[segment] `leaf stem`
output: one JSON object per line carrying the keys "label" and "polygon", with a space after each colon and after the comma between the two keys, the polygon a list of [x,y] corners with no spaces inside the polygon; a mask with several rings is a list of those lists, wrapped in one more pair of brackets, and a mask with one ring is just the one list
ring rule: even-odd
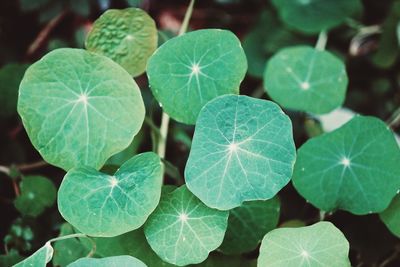
{"label": "leaf stem", "polygon": [[0,172],[5,173],[3,174],[9,175],[10,173],[10,169],[8,167],[0,165]]}
{"label": "leaf stem", "polygon": [[189,5],[185,14],[185,16],[180,29],[179,31],[179,35],[184,35],[182,34],[186,33],[188,27],[189,21],[192,15],[194,3],[195,3],[195,0],[191,0],[190,4]]}
{"label": "leaf stem", "polygon": [[328,35],[326,31],[321,31],[318,37],[318,39],[315,47],[316,49],[321,51],[325,50],[328,39]]}
{"label": "leaf stem", "polygon": [[17,165],[16,168],[21,171],[26,171],[38,168],[43,167],[49,164],[46,161],[42,160],[41,161],[25,164]]}
{"label": "leaf stem", "polygon": [[397,127],[400,123],[400,107],[398,107],[393,113],[389,119],[386,122],[389,127],[393,129]]}
{"label": "leaf stem", "polygon": [[74,234],[72,234],[58,237],[50,239],[48,242],[54,242],[63,240],[67,239],[76,238],[84,237],[89,238],[86,234],[78,233]]}

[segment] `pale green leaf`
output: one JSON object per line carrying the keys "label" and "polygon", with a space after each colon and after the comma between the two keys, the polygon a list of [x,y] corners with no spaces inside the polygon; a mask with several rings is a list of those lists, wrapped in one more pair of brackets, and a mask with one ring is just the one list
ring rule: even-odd
{"label": "pale green leaf", "polygon": [[156,207],[159,201],[161,193],[161,187],[163,172],[162,164],[159,157],[152,152],[147,152],[136,156],[122,165],[113,176],[101,173],[90,167],[86,167],[74,168],[67,173],[60,187],[58,195],[58,205],[61,215],[70,223],[80,231],[88,235],[108,237],[119,235],[138,228],[143,225],[149,215]]}
{"label": "pale green leaf", "polygon": [[264,86],[268,94],[271,98],[282,106],[286,108],[310,112],[319,114],[328,112],[342,105],[344,101],[348,82],[345,66],[340,60],[330,53],[326,51],[321,51],[311,47],[301,46],[282,49],[268,61],[264,76]]}
{"label": "pale green leaf", "polygon": [[271,231],[263,239],[260,249],[260,255],[258,259],[258,267],[311,267],[318,266],[341,267],[351,267],[348,257],[349,249],[349,244],[342,232],[329,222],[320,222],[310,226],[295,228],[282,228]]}
{"label": "pale green leaf", "polygon": [[338,209],[342,209],[358,215],[370,213],[380,212],[387,208],[400,186],[400,150],[390,129],[380,119],[356,115],[353,119],[338,129],[311,139],[299,148],[293,176],[293,184],[299,193],[308,201],[323,211],[332,211]]}
{"label": "pale green leaf", "polygon": [[201,108],[209,101],[214,98],[221,95],[231,93],[238,94],[240,84],[244,77],[247,69],[247,63],[245,54],[237,37],[229,31],[216,29],[208,29],[190,32],[180,36],[171,39],[164,43],[153,55],[150,59],[147,68],[147,74],[152,92],[167,114],[177,121],[189,124],[195,124],[196,120]]}
{"label": "pale green leaf", "polygon": [[83,50],[77,49],[63,48],[51,52],[35,63],[27,70],[20,86],[20,93],[18,103],[18,111],[32,143],[46,161],[66,170],[76,167],[86,165],[99,169],[110,156],[119,152],[128,146],[140,129],[144,119],[144,104],[138,87],[127,72],[111,60],[103,56]]}
{"label": "pale green leaf", "polygon": [[292,28],[305,33],[317,33],[323,30],[328,30],[337,26],[343,23],[345,19],[362,10],[362,6],[360,0],[336,0],[332,1],[322,0],[272,0],[272,2],[275,6],[281,18],[286,24]]}
{"label": "pale green leaf", "polygon": [[227,226],[228,212],[215,210],[210,208],[205,205],[190,192],[185,185],[169,193],[163,194],[159,205],[155,211],[151,215],[145,225],[145,235],[152,249],[164,260],[170,263],[181,266],[191,264],[199,263],[205,260],[210,252],[216,249],[222,242]]}
{"label": "pale green leaf", "polygon": [[279,199],[277,197],[266,201],[257,201],[245,202],[240,206],[230,211],[228,222],[228,227],[222,244],[219,248],[224,254],[238,254],[254,250],[261,241],[265,234],[276,227],[279,219],[280,209],[280,204]]}
{"label": "pale green leaf", "polygon": [[23,214],[35,217],[41,214],[46,208],[50,207],[54,204],[56,197],[56,189],[52,181],[44,177],[40,176],[25,176],[20,183],[21,194],[15,199],[14,203],[17,210]]}
{"label": "pale green leaf", "polygon": [[95,21],[91,30],[86,40],[85,45],[88,50],[104,55],[112,59],[123,67],[133,76],[137,76],[143,73],[146,68],[147,61],[157,47],[158,34],[154,20],[143,10],[136,8],[128,8],[121,10],[112,9],[108,10]]}
{"label": "pale green leaf", "polygon": [[27,258],[23,261],[13,266],[16,267],[46,267],[46,264],[51,261],[51,259],[53,255],[53,249],[50,243],[48,241],[44,246],[35,252],[34,254]]}
{"label": "pale green leaf", "polygon": [[188,188],[208,206],[223,210],[228,210],[239,206],[245,201],[270,199],[276,195],[278,191],[288,183],[291,177],[295,158],[295,148],[292,133],[292,125],[290,120],[274,102],[252,98],[245,96],[225,95],[210,101],[202,110],[197,121],[190,154],[185,170],[185,177]]}
{"label": "pale green leaf", "polygon": [[121,256],[117,256],[98,259],[92,258],[82,258],[68,265],[68,267],[147,267],[144,263],[137,259],[133,257],[125,255]]}
{"label": "pale green leaf", "polygon": [[380,218],[391,232],[395,235],[400,238],[400,195],[398,194],[392,201],[388,208],[380,214]]}

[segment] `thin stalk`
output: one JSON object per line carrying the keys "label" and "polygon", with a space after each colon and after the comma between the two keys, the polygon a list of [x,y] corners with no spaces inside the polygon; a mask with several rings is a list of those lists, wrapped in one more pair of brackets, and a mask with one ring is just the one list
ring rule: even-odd
{"label": "thin stalk", "polygon": [[5,173],[3,174],[9,175],[10,173],[10,169],[8,167],[0,165],[0,172]]}
{"label": "thin stalk", "polygon": [[396,109],[391,116],[386,122],[389,127],[393,129],[397,127],[400,123],[400,107]]}
{"label": "thin stalk", "polygon": [[46,161],[42,160],[37,162],[32,163],[17,165],[16,168],[20,171],[26,171],[39,168],[42,167],[46,166],[49,164]]}
{"label": "thin stalk", "polygon": [[321,51],[325,50],[328,39],[328,35],[326,31],[321,31],[318,37],[318,39],[315,47],[316,49]]}
{"label": "thin stalk", "polygon": [[192,15],[194,3],[195,3],[195,0],[191,0],[190,4],[189,5],[185,14],[185,16],[180,29],[179,31],[179,35],[186,33],[188,27],[189,21]]}
{"label": "thin stalk", "polygon": [[58,237],[50,239],[48,242],[54,242],[63,240],[67,239],[76,238],[84,237],[89,238],[86,234],[78,233],[74,234],[72,234]]}

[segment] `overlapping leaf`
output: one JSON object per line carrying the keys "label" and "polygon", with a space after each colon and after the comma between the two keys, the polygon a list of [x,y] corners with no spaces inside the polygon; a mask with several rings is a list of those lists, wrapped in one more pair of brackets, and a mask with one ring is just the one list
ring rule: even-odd
{"label": "overlapping leaf", "polygon": [[68,267],[147,267],[144,263],[137,259],[133,257],[125,255],[121,256],[117,256],[98,259],[94,258],[82,258],[68,265]]}
{"label": "overlapping leaf", "polygon": [[380,214],[380,217],[390,231],[395,235],[400,238],[400,195],[397,195],[392,201],[388,208]]}
{"label": "overlapping leaf", "polygon": [[51,261],[51,259],[53,255],[53,249],[50,243],[48,241],[45,245],[23,261],[13,266],[16,267],[46,267],[46,264]]}

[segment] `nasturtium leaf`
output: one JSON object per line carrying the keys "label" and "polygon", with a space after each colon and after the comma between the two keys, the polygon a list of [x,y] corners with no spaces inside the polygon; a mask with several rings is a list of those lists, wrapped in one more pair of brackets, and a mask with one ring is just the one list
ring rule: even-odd
{"label": "nasturtium leaf", "polygon": [[264,86],[268,94],[271,98],[282,106],[286,108],[310,112],[319,114],[328,112],[342,105],[344,101],[348,82],[347,76],[344,64],[337,58],[329,52],[320,50],[305,46],[296,46],[282,49],[268,61],[264,76]]}
{"label": "nasturtium leaf", "polygon": [[380,217],[381,219],[390,231],[395,235],[400,238],[400,195],[398,194],[392,201],[388,208],[381,213],[380,212]]}
{"label": "nasturtium leaf", "polygon": [[0,69],[0,117],[9,117],[17,113],[18,88],[26,69],[27,69],[28,65],[24,64],[8,64],[1,68]]}
{"label": "nasturtium leaf", "polygon": [[136,8],[128,8],[123,10],[109,9],[94,22],[93,27],[89,33],[85,43],[86,49],[106,56],[118,63],[133,76],[137,76],[143,73],[146,68],[147,61],[157,47],[158,34],[154,20],[143,10]]}
{"label": "nasturtium leaf", "polygon": [[292,125],[288,116],[273,102],[244,96],[226,95],[210,101],[201,111],[197,121],[190,154],[185,170],[185,176],[187,187],[202,201],[210,207],[222,210],[228,210],[239,206],[245,201],[270,199],[276,195],[278,191],[288,183],[292,174],[295,157],[295,147],[292,134]]}
{"label": "nasturtium leaf", "polygon": [[276,229],[268,233],[263,240],[260,249],[260,255],[258,259],[258,267],[303,267],[318,266],[341,267],[351,267],[348,256],[349,250],[349,244],[342,232],[329,222],[320,222],[310,226],[295,228],[282,228]]}
{"label": "nasturtium leaf", "polygon": [[252,261],[240,256],[236,255],[226,255],[219,253],[211,253],[207,259],[203,262],[199,264],[193,265],[190,266],[193,267],[256,267],[256,265]]}
{"label": "nasturtium leaf", "polygon": [[106,57],[79,49],[62,48],[51,52],[35,63],[27,70],[20,86],[18,105],[18,111],[32,143],[46,161],[66,170],[80,166],[88,166],[99,169],[110,156],[119,152],[128,146],[140,129],[144,119],[144,105],[139,88],[127,72],[117,64]]}
{"label": "nasturtium leaf", "polygon": [[261,241],[265,234],[276,227],[279,219],[280,209],[280,204],[279,199],[276,197],[266,201],[255,201],[245,202],[240,206],[229,211],[228,227],[222,244],[219,248],[224,254],[238,254],[254,250]]}
{"label": "nasturtium leaf", "polygon": [[333,211],[337,209],[346,210],[354,214],[360,215],[370,213],[380,212],[387,208],[400,186],[400,150],[390,129],[378,118],[356,115],[353,119],[338,129],[311,139],[299,148],[293,176],[293,185],[304,198],[323,211]]}
{"label": "nasturtium leaf", "polygon": [[150,213],[154,211],[160,199],[163,170],[162,164],[159,157],[154,152],[147,152],[136,156],[122,165],[113,176],[101,173],[90,167],[81,167],[70,170],[66,175],[60,187],[58,195],[58,207],[61,214],[64,218],[81,232],[91,236],[98,236],[109,237],[119,235],[138,228],[143,225]]}
{"label": "nasturtium leaf", "polygon": [[346,19],[354,14],[358,13],[362,10],[362,6],[360,0],[337,0],[333,1],[319,0],[272,0],[272,2],[277,9],[280,17],[286,24],[292,28],[305,33],[317,33],[323,30],[328,30],[342,24]]}
{"label": "nasturtium leaf", "polygon": [[156,210],[151,214],[144,227],[145,235],[151,247],[161,258],[167,262],[180,266],[191,264],[199,263],[205,260],[210,252],[216,249],[222,242],[227,226],[228,212],[209,208],[193,195],[184,185],[174,191],[162,195],[160,203]]}
{"label": "nasturtium leaf", "polygon": [[41,214],[46,208],[50,207],[54,204],[56,197],[57,192],[55,187],[52,181],[44,177],[40,176],[27,176],[22,179],[20,184],[21,194],[15,199],[14,204],[18,211],[25,215],[31,216],[35,217]]}
{"label": "nasturtium leaf", "polygon": [[175,120],[188,124],[195,124],[198,115],[202,107],[209,101],[218,96],[231,93],[238,94],[240,84],[244,77],[247,69],[247,60],[238,38],[232,32],[225,30],[211,29],[193,31],[171,39],[166,42],[153,54],[149,60],[147,68],[147,73],[151,89],[155,97],[162,106],[165,112]]}
{"label": "nasturtium leaf", "polygon": [[121,255],[123,256],[117,256],[97,259],[95,258],[82,258],[68,265],[68,267],[147,267],[143,262],[131,256],[125,255]]}
{"label": "nasturtium leaf", "polygon": [[51,259],[53,255],[53,249],[49,241],[46,244],[29,257],[27,258],[23,261],[13,266],[16,267],[46,267],[46,264],[51,261]]}

